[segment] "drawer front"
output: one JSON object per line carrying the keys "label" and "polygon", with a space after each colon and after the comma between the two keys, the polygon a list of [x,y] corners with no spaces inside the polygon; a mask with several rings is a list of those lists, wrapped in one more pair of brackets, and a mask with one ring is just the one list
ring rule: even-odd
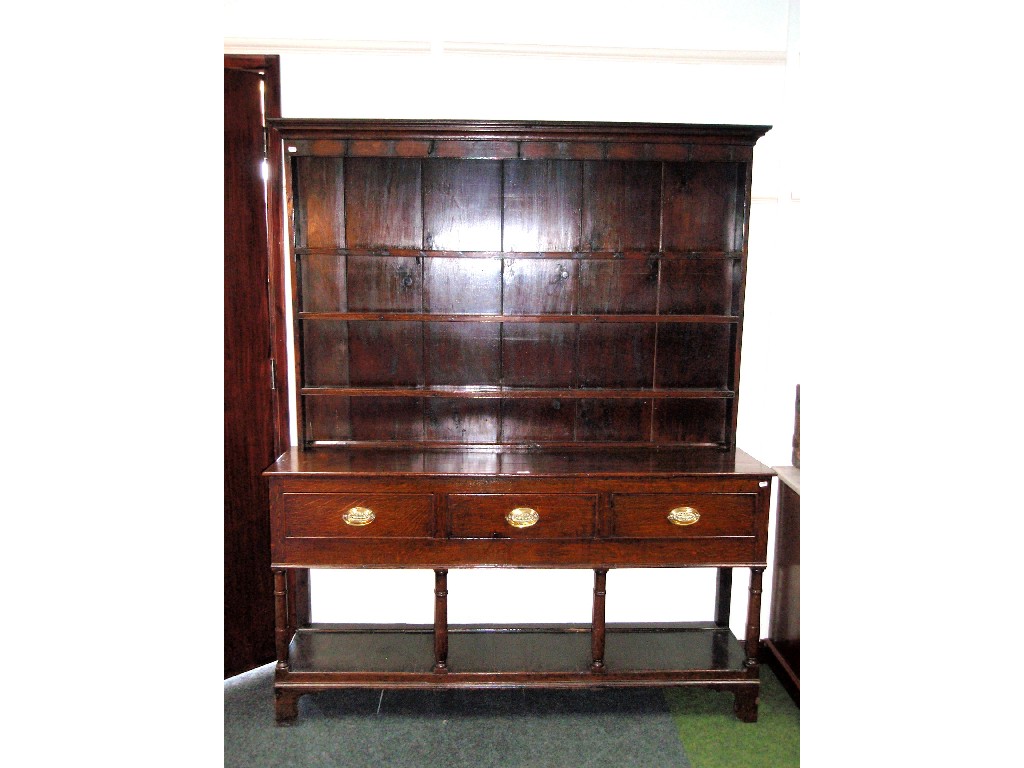
{"label": "drawer front", "polygon": [[[754,524],[757,498],[755,494],[722,494],[681,492],[660,494],[612,494],[612,536],[618,538],[690,538],[736,536],[754,537],[755,533]],[[675,516],[681,524],[674,523],[668,518],[674,509],[680,510]]]}
{"label": "drawer front", "polygon": [[[593,537],[597,497],[592,495],[531,494],[450,494],[447,499],[452,538],[487,539],[568,539],[589,538]],[[514,510],[523,510],[512,517],[517,526],[505,519]]]}
{"label": "drawer front", "polygon": [[[429,494],[329,493],[284,493],[282,497],[286,538],[352,537],[369,538],[420,538],[432,536],[434,527],[433,496]],[[361,511],[370,509],[370,514]]]}

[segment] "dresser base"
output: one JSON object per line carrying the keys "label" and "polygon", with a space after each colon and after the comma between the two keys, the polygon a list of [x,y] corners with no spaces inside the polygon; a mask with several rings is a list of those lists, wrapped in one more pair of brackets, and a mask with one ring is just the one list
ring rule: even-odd
{"label": "dresser base", "polygon": [[297,629],[290,643],[287,664],[277,666],[275,685],[277,721],[284,725],[297,717],[297,700],[304,694],[342,688],[446,688],[451,689],[645,687],[700,685],[735,693],[735,712],[743,722],[757,721],[758,667],[748,665],[744,647],[728,629],[709,623],[699,622],[679,624],[607,625],[603,666],[594,672],[590,627],[565,625],[491,626],[449,626],[446,667],[435,671],[433,626],[427,625],[357,625],[317,624]]}

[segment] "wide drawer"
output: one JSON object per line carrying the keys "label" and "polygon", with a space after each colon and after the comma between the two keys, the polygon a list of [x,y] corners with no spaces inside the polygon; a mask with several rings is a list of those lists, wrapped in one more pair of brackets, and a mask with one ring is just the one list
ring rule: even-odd
{"label": "wide drawer", "polygon": [[450,494],[448,500],[450,535],[454,538],[521,539],[568,539],[591,538],[594,534],[597,496],[591,495],[544,494]]}
{"label": "wide drawer", "polygon": [[611,536],[618,538],[688,538],[734,536],[755,536],[754,524],[757,498],[755,494],[721,493],[697,493],[681,492],[658,494],[613,494],[611,500]]}
{"label": "wide drawer", "polygon": [[433,498],[432,494],[328,493],[283,493],[282,500],[285,522],[285,534],[286,538],[321,537],[361,537],[365,538],[388,537],[401,537],[420,538],[433,536],[434,523]]}

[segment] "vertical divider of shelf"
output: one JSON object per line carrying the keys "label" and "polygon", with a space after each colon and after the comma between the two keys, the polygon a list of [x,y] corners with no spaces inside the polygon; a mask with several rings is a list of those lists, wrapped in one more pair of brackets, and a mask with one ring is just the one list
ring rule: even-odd
{"label": "vertical divider of shelf", "polygon": [[[499,315],[504,318],[505,266],[505,187],[507,159],[502,159],[500,163],[499,225]],[[497,423],[495,440],[498,445],[503,444],[504,434],[505,403],[503,374],[504,348],[504,320],[498,321],[499,335],[498,366],[498,379],[497,383],[499,390]],[[521,143],[517,143],[517,155],[521,154]]]}
{"label": "vertical divider of shelf", "polygon": [[[575,242],[576,247],[572,249],[573,254],[580,253],[589,253],[583,249],[583,220],[586,207],[586,166],[584,160],[579,160],[580,168],[580,212]],[[573,429],[572,440],[575,444],[578,440],[580,416],[582,405],[582,399],[577,397],[573,399]],[[579,322],[576,322],[576,341],[574,355],[574,368],[578,383],[579,379]],[[582,258],[577,265],[577,284],[581,282],[579,278],[580,266],[583,262]],[[579,310],[579,285],[577,285],[577,313]],[[594,254],[589,250],[591,258]]]}
{"label": "vertical divider of shelf", "polygon": [[739,403],[739,382],[746,280],[749,227],[752,187],[752,153],[753,149],[751,145],[751,159],[740,163],[737,171],[734,189],[736,190],[736,206],[734,210],[732,239],[730,251],[740,253],[740,284],[738,292],[732,292],[737,305],[730,308],[736,320],[730,324],[731,330],[732,354],[730,362],[730,383],[733,389],[732,398],[728,401],[731,405],[726,448],[735,450]]}
{"label": "vertical divider of shelf", "polygon": [[657,398],[652,395],[657,386],[656,376],[657,372],[657,362],[658,340],[660,324],[660,302],[662,290],[663,267],[665,258],[664,243],[665,183],[666,171],[666,164],[663,160],[660,165],[661,175],[659,203],[658,267],[656,286],[654,333],[652,360],[652,377],[651,382],[652,396],[650,400],[650,416],[648,432],[648,442],[653,446],[655,442],[655,410],[657,406]]}
{"label": "vertical divider of shelf", "polygon": [[430,400],[430,393],[427,387],[428,355],[426,309],[425,299],[426,289],[426,261],[428,257],[426,247],[426,223],[425,174],[424,159],[420,158],[419,163],[419,187],[421,207],[420,216],[421,220],[419,249],[423,256],[420,267],[420,308],[421,352],[420,356],[421,364],[420,379],[424,388],[424,396],[420,402],[421,430],[421,440],[427,440],[428,411]]}
{"label": "vertical divider of shelf", "polygon": [[299,240],[296,207],[301,201],[297,188],[300,174],[295,173],[295,156],[283,151],[284,164],[286,204],[285,219],[286,235],[281,239],[288,244],[288,253],[283,255],[283,259],[288,261],[289,273],[287,277],[290,287],[293,364],[292,376],[295,383],[295,407],[297,443],[304,448],[307,444],[306,425],[306,402],[301,392],[304,383],[301,366],[302,354],[302,336],[299,315],[301,308],[298,273],[299,269],[299,257],[298,250]]}

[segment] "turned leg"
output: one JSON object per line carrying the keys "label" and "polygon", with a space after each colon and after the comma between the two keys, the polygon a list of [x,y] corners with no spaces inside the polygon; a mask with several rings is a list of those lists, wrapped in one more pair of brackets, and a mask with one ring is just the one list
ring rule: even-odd
{"label": "turned leg", "polygon": [[447,660],[448,648],[447,601],[447,570],[435,570],[435,599],[434,622],[434,649],[435,661],[433,671],[437,673],[448,673]]}
{"label": "turned leg", "polygon": [[763,567],[753,567],[751,570],[748,607],[745,643],[746,660],[745,665],[749,670],[753,670],[753,676],[757,676],[758,662],[758,655],[760,640],[760,621]]}
{"label": "turned leg", "polygon": [[275,638],[277,665],[278,670],[288,671],[288,649],[291,638],[292,629],[288,608],[288,577],[285,569],[275,569],[274,574],[275,618]]}
{"label": "turned leg", "polygon": [[[758,680],[759,676],[758,654],[760,641],[760,619],[763,567],[753,567],[751,570],[745,644],[746,658],[744,664],[749,677]],[[756,684],[738,689],[735,694],[734,710],[738,718],[745,722],[757,722],[758,697],[760,686]]]}
{"label": "turned leg", "polygon": [[594,592],[591,633],[592,637],[592,655],[591,672],[601,672],[605,671],[604,661],[606,632],[605,617],[606,581],[607,569],[595,569]]}
{"label": "turned leg", "polygon": [[288,579],[288,599],[289,627],[293,632],[298,628],[308,626],[311,620],[311,607],[309,583],[309,569],[288,569],[287,573]]}
{"label": "turned leg", "polygon": [[732,580],[732,568],[726,567],[719,567],[717,571],[716,601],[715,622],[717,626],[725,628],[729,626],[731,606]]}

